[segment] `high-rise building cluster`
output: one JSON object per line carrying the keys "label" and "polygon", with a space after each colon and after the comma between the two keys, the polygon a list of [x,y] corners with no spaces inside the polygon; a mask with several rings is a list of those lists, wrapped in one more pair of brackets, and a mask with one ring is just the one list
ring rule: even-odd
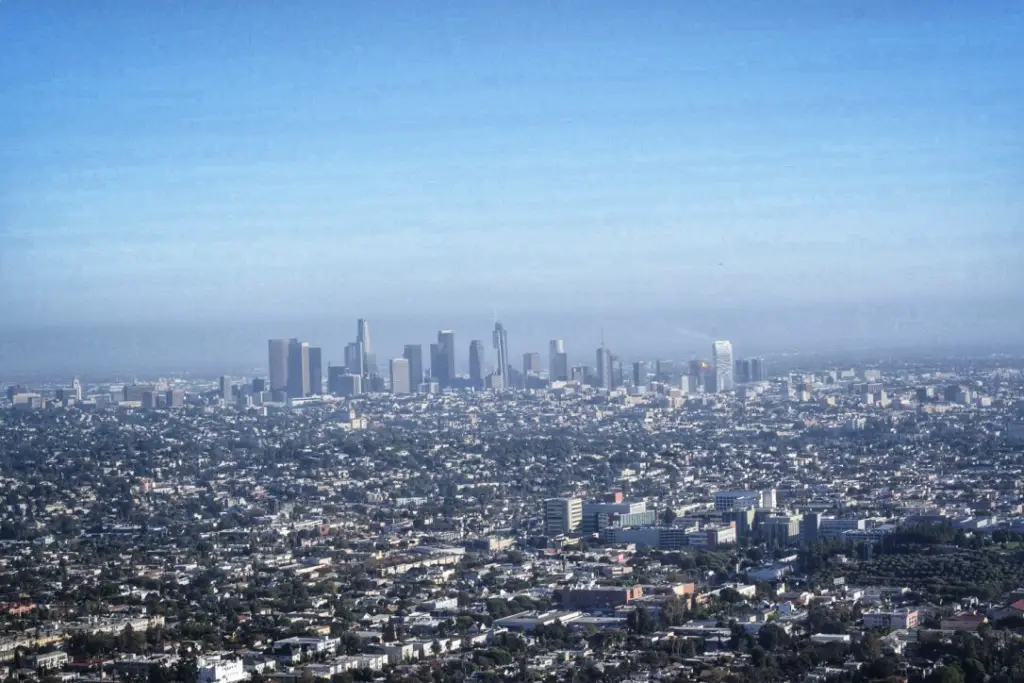
{"label": "high-rise building cluster", "polygon": [[[500,321],[495,321],[491,342],[494,354],[493,365],[488,368],[485,343],[478,339],[471,340],[468,349],[468,376],[457,373],[456,334],[451,330],[438,330],[435,343],[430,344],[426,366],[422,344],[406,344],[401,356],[388,360],[383,375],[379,370],[371,339],[369,320],[357,320],[355,340],[345,346],[342,365],[329,365],[324,378],[322,350],[297,339],[271,339],[268,344],[269,392],[278,400],[295,399],[322,394],[325,390],[333,395],[347,396],[388,391],[395,394],[432,393],[449,389],[463,389],[503,391],[540,388],[556,382],[581,382],[609,392],[624,388],[640,392],[650,387],[660,391],[667,387],[678,387],[684,394],[729,392],[740,385],[766,381],[769,375],[762,358],[734,359],[732,344],[727,340],[715,340],[711,346],[711,360],[692,360],[680,367],[673,360],[637,361],[624,367],[621,358],[602,342],[595,353],[595,366],[570,365],[564,339],[554,339],[549,342],[546,377],[539,352],[523,352],[521,368],[514,367],[510,360],[508,331]],[[226,402],[235,399],[230,382],[224,377],[219,391]]]}
{"label": "high-rise building cluster", "polygon": [[[280,397],[300,398],[324,393],[321,348],[312,346],[295,338],[289,339],[277,338],[268,341],[268,360],[270,392]],[[231,400],[229,388],[222,379],[221,394],[226,401]]]}

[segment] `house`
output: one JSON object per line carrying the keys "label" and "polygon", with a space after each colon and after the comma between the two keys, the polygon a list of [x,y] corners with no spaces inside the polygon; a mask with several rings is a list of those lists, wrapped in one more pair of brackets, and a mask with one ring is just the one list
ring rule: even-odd
{"label": "house", "polygon": [[28,662],[31,667],[40,670],[50,670],[59,669],[68,663],[68,657],[67,653],[60,651],[36,654],[28,658]]}
{"label": "house", "polygon": [[983,624],[987,623],[988,619],[985,615],[972,612],[961,612],[949,618],[941,620],[940,627],[943,630],[972,632],[977,630]]}
{"label": "house", "polygon": [[1013,618],[1024,618],[1024,599],[1019,599],[1006,607],[995,611],[993,614],[994,620],[999,620]]}
{"label": "house", "polygon": [[919,622],[919,613],[916,609],[902,608],[891,611],[871,611],[863,613],[863,622],[865,627],[871,629],[909,629],[916,628]]}

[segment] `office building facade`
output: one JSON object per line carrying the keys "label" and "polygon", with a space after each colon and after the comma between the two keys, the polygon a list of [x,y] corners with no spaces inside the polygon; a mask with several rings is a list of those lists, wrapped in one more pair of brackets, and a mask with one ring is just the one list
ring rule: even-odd
{"label": "office building facade", "polygon": [[549,379],[553,381],[568,381],[570,378],[569,366],[567,353],[562,351],[556,353],[551,359],[549,374]]}
{"label": "office building facade", "polygon": [[581,498],[553,498],[545,500],[544,507],[544,527],[546,535],[553,536],[573,534],[579,530],[582,521],[583,511],[583,504]]}
{"label": "office building facade", "polygon": [[277,391],[282,392],[287,390],[288,352],[288,341],[285,339],[270,339],[268,343],[268,349],[269,355],[268,362],[269,380],[271,391]]}
{"label": "office building facade", "polygon": [[568,381],[568,365],[565,350],[564,340],[558,339],[549,341],[549,379],[553,381]]}
{"label": "office building facade", "polygon": [[656,381],[667,384],[673,384],[675,380],[675,363],[671,360],[656,360],[656,366],[655,377]]}
{"label": "office building facade", "polygon": [[720,512],[724,512],[736,509],[749,509],[756,508],[760,506],[762,496],[760,491],[750,490],[738,490],[736,491],[721,491],[716,493],[714,497],[714,506],[716,511]]}
{"label": "office building facade", "polygon": [[221,376],[219,380],[219,392],[222,400],[226,405],[232,402],[234,397],[233,392],[233,387],[230,378],[226,376]]}
{"label": "office building facade", "polygon": [[528,352],[523,354],[523,375],[539,375],[541,371],[541,357],[540,353],[534,352]]}
{"label": "office building facade", "polygon": [[392,359],[390,363],[391,394],[407,394],[411,393],[410,365],[409,360],[403,357]]}
{"label": "office building facade", "polygon": [[490,388],[497,391],[501,391],[512,388],[509,379],[509,362],[507,332],[500,322],[496,322],[492,335],[492,344],[496,355],[495,366],[490,378]]}
{"label": "office building facade", "polygon": [[753,358],[749,360],[750,368],[750,381],[755,382],[763,382],[768,380],[767,368],[763,358]]}
{"label": "office building facade", "polygon": [[605,389],[612,389],[613,378],[612,354],[610,350],[602,346],[596,350],[597,373],[596,376],[596,384],[598,388]]}
{"label": "office building facade", "polygon": [[346,367],[342,366],[331,366],[328,372],[328,386],[329,392],[333,395],[345,397],[357,396],[362,393],[362,380],[361,376],[350,373]]}
{"label": "office building facade", "polygon": [[621,361],[618,356],[613,354],[611,357],[611,389],[617,389],[623,386],[624,382],[624,374]]}
{"label": "office building facade", "polygon": [[404,346],[403,356],[409,363],[410,390],[415,393],[424,380],[424,374],[422,345],[416,344],[412,344]]}
{"label": "office building facade", "polygon": [[469,349],[469,368],[470,380],[473,388],[479,390],[484,388],[485,371],[484,367],[485,361],[485,351],[483,342],[480,340],[472,340]]}
{"label": "office building facade", "polygon": [[369,324],[367,319],[358,319],[357,324],[357,328],[356,343],[360,344],[362,359],[362,374],[364,378],[372,377],[378,374],[378,370],[376,366],[376,359],[371,342],[370,329]]}
{"label": "office building facade", "polygon": [[455,333],[450,330],[440,330],[437,336],[437,358],[431,361],[437,365],[433,375],[439,382],[442,389],[454,387],[456,376]]}
{"label": "office building facade", "polygon": [[344,356],[344,360],[345,366],[350,373],[358,375],[362,378],[365,369],[363,348],[361,343],[357,341],[349,344],[345,347]]}
{"label": "office building facade", "polygon": [[745,359],[738,359],[735,363],[735,374],[734,376],[736,384],[741,385],[749,383],[752,381],[751,376],[751,364],[749,360]]}
{"label": "office building facade", "polygon": [[732,344],[726,340],[719,340],[712,343],[712,362],[715,384],[715,392],[726,392],[734,389],[734,366]]}
{"label": "office building facade", "polygon": [[323,381],[322,352],[320,347],[309,347],[308,353],[309,355],[309,385],[308,390],[310,395],[319,395],[323,394]]}
{"label": "office building facade", "polygon": [[647,386],[647,367],[645,362],[641,361],[637,361],[632,364],[632,382],[635,388],[641,388]]}
{"label": "office building facade", "polygon": [[713,372],[712,366],[704,360],[694,360],[689,362],[688,370],[688,374],[690,378],[690,390],[695,393],[703,391],[707,392],[711,391],[714,385]]}
{"label": "office building facade", "polygon": [[301,398],[309,394],[309,344],[292,338],[288,345],[288,351],[287,394],[289,398]]}

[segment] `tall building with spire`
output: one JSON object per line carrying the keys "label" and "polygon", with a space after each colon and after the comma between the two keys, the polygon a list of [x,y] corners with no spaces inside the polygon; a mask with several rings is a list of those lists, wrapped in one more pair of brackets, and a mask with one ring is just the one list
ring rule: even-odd
{"label": "tall building with spire", "polygon": [[500,322],[495,322],[494,330],[492,335],[493,345],[496,353],[495,366],[492,376],[492,387],[496,390],[503,390],[511,388],[511,384],[509,380],[509,362],[507,332]]}
{"label": "tall building with spire", "polygon": [[375,355],[371,343],[370,332],[368,320],[360,318],[357,322],[357,333],[356,342],[361,344],[362,352],[362,374],[366,377],[378,376],[378,372]]}
{"label": "tall building with spire", "polygon": [[370,333],[369,324],[367,319],[360,318],[357,322],[357,330],[356,341],[362,344],[363,350],[366,353],[372,353],[372,348],[370,340]]}

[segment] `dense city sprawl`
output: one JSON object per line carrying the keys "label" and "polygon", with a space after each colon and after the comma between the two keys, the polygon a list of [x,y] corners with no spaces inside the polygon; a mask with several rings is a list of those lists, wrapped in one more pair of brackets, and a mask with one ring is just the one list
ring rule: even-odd
{"label": "dense city sprawl", "polygon": [[91,683],[102,680],[197,683],[352,681],[908,681],[990,683],[1024,681],[1024,363],[1007,357],[815,369],[738,382],[734,390],[712,393],[646,374],[617,388],[579,378],[481,390],[424,386],[425,391],[250,400],[267,388],[250,378],[9,388],[0,419],[0,680]]}

